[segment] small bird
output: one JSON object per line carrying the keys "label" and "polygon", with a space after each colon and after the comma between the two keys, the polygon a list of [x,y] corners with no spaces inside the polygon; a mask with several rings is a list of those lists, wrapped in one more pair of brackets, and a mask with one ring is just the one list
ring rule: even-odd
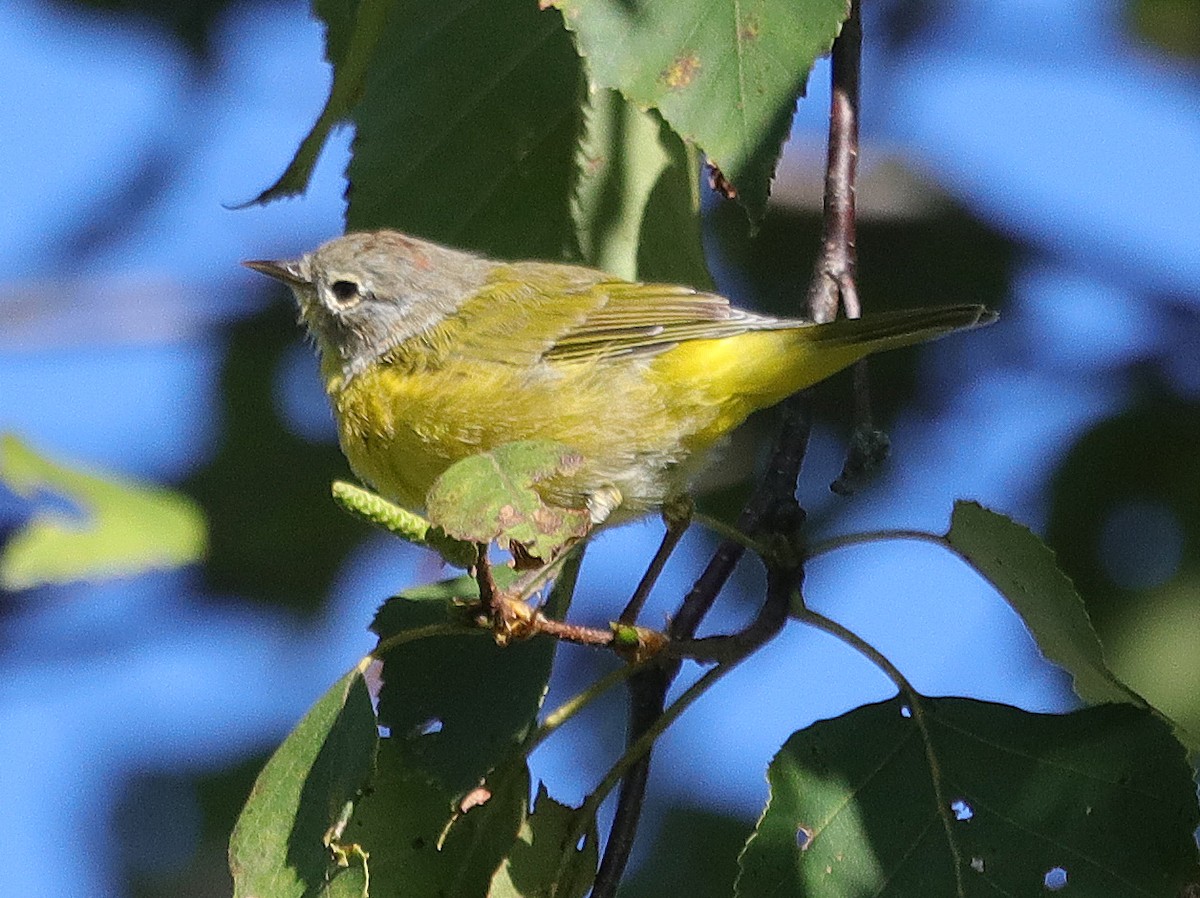
{"label": "small bird", "polygon": [[771,317],[735,308],[721,296],[682,286],[628,282],[592,268],[557,263],[496,261],[387,230],[347,234],[291,261],[246,261],[244,265],[290,285],[319,353],[323,381],[336,419],[341,446],[356,475],[383,495],[411,509],[421,509],[433,481],[455,461],[516,440],[555,440],[583,458],[576,471],[538,485],[547,503],[588,510],[594,523],[629,519],[681,498],[710,449],[754,411],[770,406],[874,352],[910,345],[992,321],[996,316],[977,304],[918,309],[824,323]]}

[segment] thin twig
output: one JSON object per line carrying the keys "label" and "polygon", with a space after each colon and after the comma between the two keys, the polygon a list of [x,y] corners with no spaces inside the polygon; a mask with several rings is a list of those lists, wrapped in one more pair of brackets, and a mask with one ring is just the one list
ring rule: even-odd
{"label": "thin twig", "polygon": [[859,90],[862,35],[858,0],[853,0],[846,20],[832,50],[832,84],[829,133],[824,191],[822,242],[808,291],[809,316],[817,322],[833,321],[842,307],[849,318],[860,315],[856,281],[856,227],[855,184],[859,144],[858,135]]}
{"label": "thin twig", "polygon": [[686,513],[676,514],[664,510],[663,517],[666,529],[662,541],[650,564],[619,618],[620,623],[634,625],[648,597],[666,564],[691,522],[691,510],[689,501]]}

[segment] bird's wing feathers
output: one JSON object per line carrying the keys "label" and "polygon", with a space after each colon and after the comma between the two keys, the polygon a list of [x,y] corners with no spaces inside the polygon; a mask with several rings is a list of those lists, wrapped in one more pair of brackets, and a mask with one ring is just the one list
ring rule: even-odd
{"label": "bird's wing feathers", "polygon": [[665,351],[683,341],[724,337],[753,330],[795,326],[798,322],[761,316],[731,307],[725,298],[682,286],[632,283],[608,277],[589,269],[537,263],[518,263],[497,272],[478,297],[472,300],[470,313],[476,324],[464,330],[472,334],[487,334],[486,346],[471,345],[470,354],[519,363],[541,359],[555,363],[590,362],[633,354],[652,355]]}

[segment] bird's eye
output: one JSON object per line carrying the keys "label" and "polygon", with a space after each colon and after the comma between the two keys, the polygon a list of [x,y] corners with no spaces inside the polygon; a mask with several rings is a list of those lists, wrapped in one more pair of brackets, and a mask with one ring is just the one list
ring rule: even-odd
{"label": "bird's eye", "polygon": [[359,297],[360,293],[359,285],[349,280],[336,280],[330,286],[331,292],[336,299],[343,304],[351,302]]}

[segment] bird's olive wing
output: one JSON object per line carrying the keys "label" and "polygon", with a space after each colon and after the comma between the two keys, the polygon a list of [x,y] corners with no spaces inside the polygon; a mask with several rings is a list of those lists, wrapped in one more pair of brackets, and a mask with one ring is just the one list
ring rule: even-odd
{"label": "bird's olive wing", "polygon": [[792,326],[796,324],[735,309],[723,297],[682,286],[626,282],[588,268],[541,263],[517,263],[497,268],[482,289],[459,309],[453,341],[458,350],[475,358],[525,365],[541,360],[558,363],[587,362],[636,354],[658,354],[686,340],[721,338],[750,330]]}
{"label": "bird's olive wing", "polygon": [[759,315],[732,307],[725,298],[680,286],[656,284],[638,284],[621,281],[603,281],[593,286],[600,300],[586,319],[560,336],[544,355],[547,359],[561,362],[584,361],[636,354],[657,354],[685,341],[726,337],[752,330],[791,326],[795,323]]}

